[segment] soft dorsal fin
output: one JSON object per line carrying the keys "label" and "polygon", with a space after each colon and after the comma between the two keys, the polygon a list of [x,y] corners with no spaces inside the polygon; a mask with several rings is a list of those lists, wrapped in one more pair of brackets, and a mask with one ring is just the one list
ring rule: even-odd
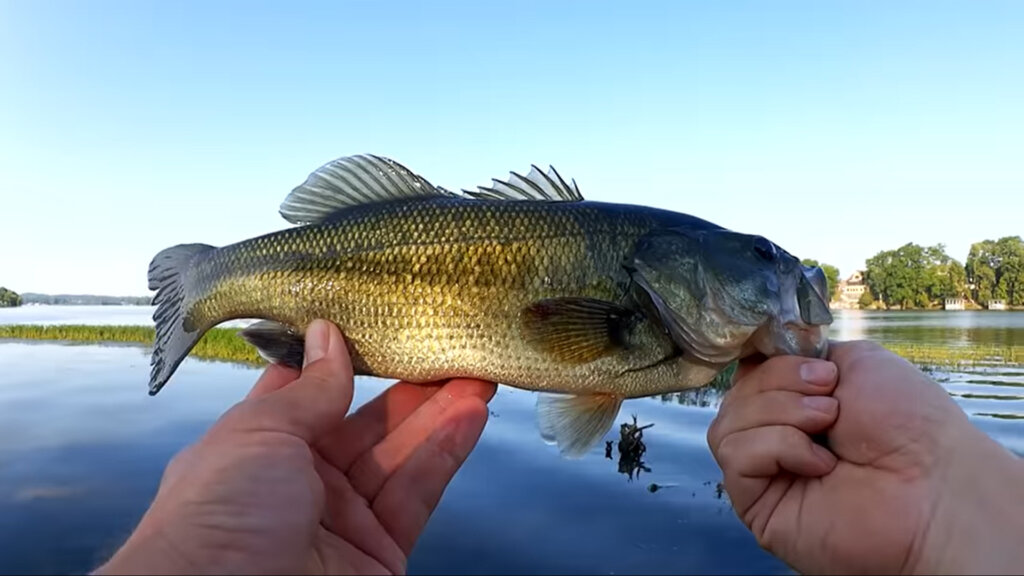
{"label": "soft dorsal fin", "polygon": [[549,167],[549,172],[545,174],[538,169],[536,165],[532,165],[531,170],[525,178],[516,172],[510,172],[511,176],[507,181],[492,179],[494,185],[490,187],[481,186],[476,190],[462,190],[466,195],[478,199],[523,200],[573,202],[584,200],[575,181],[569,184],[560,176],[553,166]]}
{"label": "soft dorsal fin", "polygon": [[280,213],[288,221],[295,224],[304,224],[321,222],[338,210],[353,206],[406,198],[423,197],[448,197],[456,195],[445,189],[433,186],[430,182],[393,160],[375,155],[365,154],[339,158],[322,166],[310,174],[305,182],[292,190],[280,207]]}

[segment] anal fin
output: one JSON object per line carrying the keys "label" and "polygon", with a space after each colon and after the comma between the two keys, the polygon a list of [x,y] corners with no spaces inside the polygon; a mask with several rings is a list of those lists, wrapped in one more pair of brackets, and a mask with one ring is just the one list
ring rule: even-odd
{"label": "anal fin", "polygon": [[255,323],[241,330],[238,334],[257,349],[261,356],[269,362],[279,364],[297,369],[301,369],[304,357],[304,335],[278,322],[264,320]]}
{"label": "anal fin", "polygon": [[537,407],[538,422],[541,434],[545,441],[556,444],[564,457],[576,459],[583,456],[598,443],[611,427],[620,409],[623,397],[603,394],[572,395],[539,393]]}
{"label": "anal fin", "polygon": [[571,363],[587,363],[625,347],[627,343],[628,332],[636,316],[635,312],[613,302],[587,298],[568,297],[539,300],[524,309],[521,326],[524,339],[533,346],[561,361]]}

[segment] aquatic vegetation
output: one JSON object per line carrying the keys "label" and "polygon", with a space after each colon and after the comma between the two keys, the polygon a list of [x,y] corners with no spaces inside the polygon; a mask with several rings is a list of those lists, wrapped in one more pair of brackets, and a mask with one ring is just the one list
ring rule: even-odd
{"label": "aquatic vegetation", "polygon": [[882,346],[915,364],[927,366],[986,365],[1024,365],[1024,346],[974,344],[963,346],[953,346],[934,344],[888,342],[881,342]]}
{"label": "aquatic vegetation", "polygon": [[[962,365],[1009,365],[1024,366],[1024,346],[974,344],[963,346],[952,346],[937,344],[882,342],[883,346],[911,362],[928,369]],[[42,340],[93,343],[119,343],[152,346],[155,334],[154,326],[102,325],[0,325],[0,339]],[[198,358],[259,364],[265,363],[255,348],[238,335],[239,328],[214,328],[204,335],[190,355]],[[735,367],[735,363],[728,367],[707,387],[663,396],[663,400],[675,399],[682,404],[707,405],[729,389]]]}
{"label": "aquatic vegetation", "polygon": [[[155,338],[155,328],[149,326],[99,325],[0,325],[0,339],[44,340],[55,341],[96,343],[119,343],[152,346]],[[254,364],[265,363],[257,351],[237,334],[238,328],[214,328],[205,334],[190,354],[201,359],[230,361]]]}

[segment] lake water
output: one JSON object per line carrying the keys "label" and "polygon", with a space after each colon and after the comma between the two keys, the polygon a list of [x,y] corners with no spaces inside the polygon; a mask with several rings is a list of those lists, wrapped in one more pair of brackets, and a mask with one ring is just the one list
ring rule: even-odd
{"label": "lake water", "polygon": [[[791,573],[785,565],[760,549],[717,488],[721,477],[703,437],[719,400],[715,392],[626,401],[617,422],[625,422],[635,413],[640,424],[655,423],[643,436],[648,448],[638,477],[619,470],[618,453],[607,459],[602,446],[580,461],[565,460],[535,432],[534,394],[502,387],[491,403],[492,416],[478,446],[447,491],[410,560],[409,573]],[[248,391],[259,370],[226,363],[185,360],[171,385],[155,398],[147,396],[149,351],[141,347],[0,342],[0,573],[82,573],[95,567],[122,542],[146,508],[168,459]],[[977,342],[1024,345],[1024,312],[891,313],[840,311],[831,335],[839,339],[865,338],[959,344]],[[934,374],[980,427],[1011,449],[1024,454],[1024,367],[993,367]],[[149,307],[39,307],[0,310],[0,323],[151,324]],[[355,406],[373,397],[389,383],[375,379],[357,381]],[[651,492],[651,483],[668,487]]]}

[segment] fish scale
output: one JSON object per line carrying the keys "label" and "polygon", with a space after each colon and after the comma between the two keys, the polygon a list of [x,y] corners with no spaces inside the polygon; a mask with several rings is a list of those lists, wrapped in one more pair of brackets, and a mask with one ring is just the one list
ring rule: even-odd
{"label": "fish scale", "polygon": [[[805,271],[784,251],[751,245],[755,237],[737,234],[690,215],[641,206],[586,201],[552,169],[547,176],[538,170],[459,195],[433,185],[392,160],[374,156],[343,157],[317,170],[282,203],[281,215],[298,226],[218,248],[198,243],[164,249],[150,264],[150,286],[156,290],[158,339],[154,347],[150,394],[158,392],[203,333],[219,323],[238,318],[262,319],[241,333],[270,361],[301,367],[304,328],[317,317],[333,321],[343,332],[357,373],[423,383],[465,376],[561,396],[539,401],[542,434],[572,456],[586,450],[610,424],[622,399],[673,392],[706,384],[733,359],[778,341],[800,353],[821,354],[820,346],[777,326],[787,313],[805,333],[809,327],[800,318],[815,306]],[[794,295],[788,303],[768,289],[788,282]],[[744,289],[733,294],[731,284],[715,284],[715,278],[740,278]],[[736,258],[713,262],[720,251]],[[667,232],[667,244],[649,240]]]}
{"label": "fish scale", "polygon": [[[554,391],[626,392],[627,397],[652,395],[679,384],[632,371],[659,361],[672,352],[672,341],[652,326],[645,344],[629,355],[605,358],[588,365],[566,365],[527,345],[519,333],[520,311],[534,301],[568,294],[612,301],[622,300],[629,279],[616,261],[624,259],[635,240],[659,221],[653,217],[620,217],[614,207],[584,206],[571,210],[543,210],[531,203],[424,199],[365,213],[344,214],[328,223],[287,230],[217,250],[196,265],[197,295],[189,307],[197,327],[226,318],[268,318],[299,331],[316,317],[334,321],[345,335],[358,373],[424,382],[459,376],[474,377],[515,386]],[[614,220],[594,227],[598,232],[585,233],[578,222]]]}

